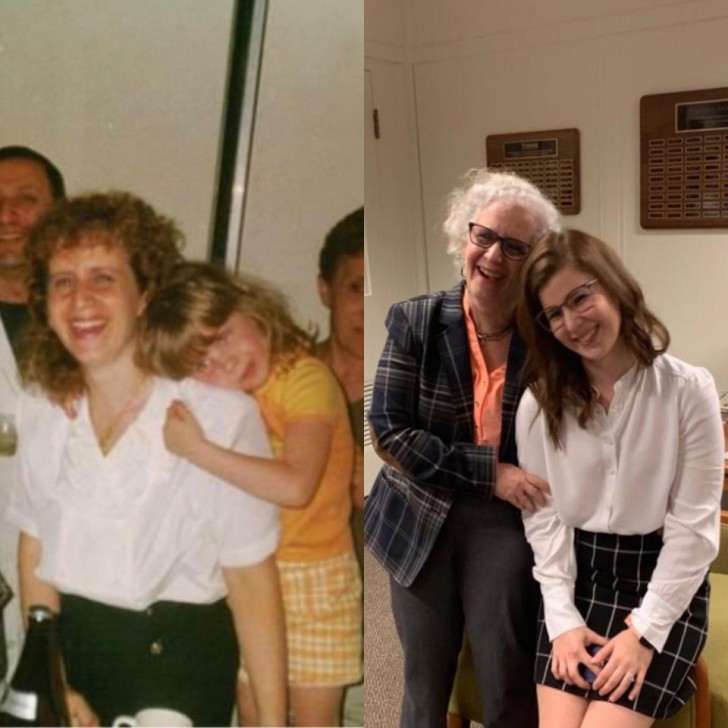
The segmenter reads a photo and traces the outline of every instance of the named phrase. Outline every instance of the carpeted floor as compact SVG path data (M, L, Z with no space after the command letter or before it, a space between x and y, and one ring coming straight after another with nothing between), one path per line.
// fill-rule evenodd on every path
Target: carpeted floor
M369 552L365 551L364 567L365 581L364 610L365 648L364 652L365 686L364 712L366 716L366 728L394 728L398 725L403 686L403 672L401 648L396 633L390 607L389 584L387 574Z
M365 632L365 702L366 728L396 728L399 723L400 707L403 689L403 659L391 612L388 575L369 552L365 552L364 572L365 576L364 618ZM483 728L479 724L473 723L471 728ZM446 723L443 715L443 728Z

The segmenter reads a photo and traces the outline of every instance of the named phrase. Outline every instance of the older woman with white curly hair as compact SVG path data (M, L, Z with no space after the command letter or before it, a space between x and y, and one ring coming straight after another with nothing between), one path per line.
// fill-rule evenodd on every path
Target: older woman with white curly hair
M444 229L461 279L453 288L395 304L387 316L388 338L378 366L369 416L375 445L384 462L364 509L366 545L389 572L393 612L405 660L405 685L400 724L401 728L442 728L465 626L471 643L486 727L533 728L538 724L533 677L538 589L531 575L533 557L522 530L521 509L534 510L544 503L549 484L517 466L513 419L522 392L520 373L525 351L514 326L520 272L535 240L549 230L560 230L560 215L551 202L531 183L511 173L471 170L463 186L452 193Z

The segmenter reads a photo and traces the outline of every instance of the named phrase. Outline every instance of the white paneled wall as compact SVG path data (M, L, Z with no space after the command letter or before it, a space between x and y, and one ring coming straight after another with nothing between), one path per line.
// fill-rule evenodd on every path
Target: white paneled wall
M440 231L445 197L466 169L485 164L485 135L576 126L581 134L582 212L566 221L602 237L619 251L642 284L648 300L667 325L673 337L672 353L710 369L721 389L728 389L728 339L723 318L728 312L728 231L643 231L639 224L639 98L646 94L726 86L725 69L728 65L728 5L722 0L554 0L512 0L507 4L492 0L409 0L394 4L404 19L400 48L395 51L385 35L393 25L393 9L373 0L367 0L366 48L369 59L397 56L402 62L416 102L414 118L404 126L416 145L418 165L403 172L411 189L419 190L429 287L434 290L451 285L455 274ZM411 247L411 238L400 243Z
M363 205L362 101L363 97L363 7L360 0L269 0L268 16L241 250L241 266L278 283L296 305L296 314L303 323L311 321L326 331L329 313L320 303L317 292L318 254L326 233L340 218Z

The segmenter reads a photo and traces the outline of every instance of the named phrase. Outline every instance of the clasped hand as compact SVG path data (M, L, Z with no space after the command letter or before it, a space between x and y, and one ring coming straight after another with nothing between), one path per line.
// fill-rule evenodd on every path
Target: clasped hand
M609 696L609 702L615 702L628 692L628 700L634 700L638 696L653 656L653 651L639 643L639 638L631 629L627 628L609 640L586 627L579 627L571 630L554 639L552 645L552 674L558 679L586 690L590 689L597 692L602 696ZM591 686L579 672L579 664L587 666L597 676ZM588 645L599 645L600 649L592 656L587 650Z
M204 433L199 422L189 408L180 401L175 399L167 410L163 433L165 445L173 454L189 459L190 456L204 439Z
M510 503L520 510L534 511L539 507L544 505L546 501L546 495L550 494L550 489L548 483L539 477L511 464L505 463L497 463L494 492L497 497Z

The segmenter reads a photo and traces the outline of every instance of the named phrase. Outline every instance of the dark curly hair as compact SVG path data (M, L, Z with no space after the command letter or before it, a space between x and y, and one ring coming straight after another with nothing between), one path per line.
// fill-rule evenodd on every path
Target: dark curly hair
M51 398L63 401L69 394L82 392L85 386L80 367L51 328L48 321L47 294L50 261L61 250L101 244L121 247L127 254L130 265L140 289L148 298L162 283L174 266L182 260L183 235L172 220L159 214L147 203L131 194L123 192L111 192L104 194L95 193L62 200L33 230L25 253L29 268L29 321L20 339L19 366L23 385L37 385ZM139 365L146 368L145 363L137 357Z
M319 274L323 280L329 283L333 281L339 262L343 256L364 254L364 208L361 207L345 216L335 224L327 234L322 248L319 255Z
M57 200L66 197L66 190L64 177L58 167L42 154L31 148L24 146L14 145L0 148L0 162L11 160L22 159L34 162L42 166L47 177L50 188L54 199Z
M523 373L523 383L531 389L546 418L550 438L556 448L560 446L559 430L565 407L573 407L582 428L593 418L598 396L590 383L580 356L564 346L550 333L535 323L542 308L538 294L557 272L568 265L598 279L600 285L618 305L621 316L620 335L625 345L641 366L649 366L657 356L667 349L670 339L667 329L647 306L640 285L630 273L614 250L601 240L579 230L567 229L562 232L548 234L538 240L521 273L522 294L517 313L518 328L527 346L528 353Z

